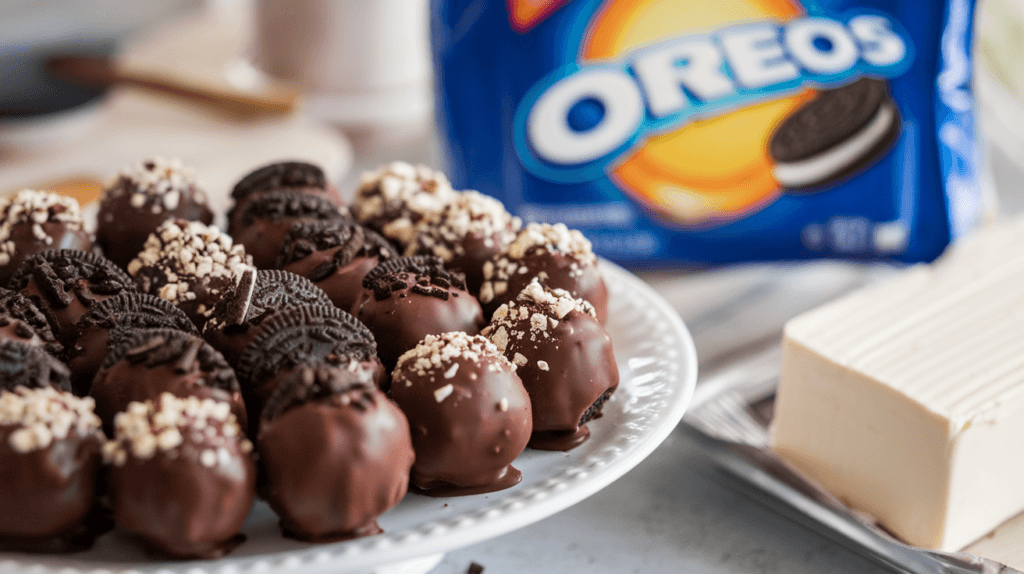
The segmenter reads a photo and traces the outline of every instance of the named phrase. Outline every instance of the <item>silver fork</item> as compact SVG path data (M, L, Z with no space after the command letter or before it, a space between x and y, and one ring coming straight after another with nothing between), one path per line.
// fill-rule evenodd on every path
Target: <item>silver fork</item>
M691 406L684 418L685 425L723 470L753 488L751 494L773 507L781 503L791 517L813 528L824 527L855 551L895 571L916 574L1022 574L1018 570L971 554L938 552L909 546L895 539L869 517L854 511L829 492L776 456L769 448L768 430L750 414L749 405L773 396L777 383L781 352L777 344L755 351L705 377L697 387Z

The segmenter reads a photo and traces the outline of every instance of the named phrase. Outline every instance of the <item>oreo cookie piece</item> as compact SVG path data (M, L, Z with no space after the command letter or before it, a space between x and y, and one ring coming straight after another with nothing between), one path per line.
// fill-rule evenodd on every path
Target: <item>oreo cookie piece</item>
M66 344L77 323L90 307L98 302L126 291L134 291L138 288L128 275L106 258L90 252L71 250L52 250L39 253L25 260L12 277L10 287L28 297L45 315L59 341Z
M252 339L258 326L267 318L275 313L296 307L308 305L332 306L331 301L323 291L307 279L290 272L278 270L247 270L242 276L234 292L221 299L214 308L214 312L204 329L204 338L224 355L230 364L236 364L242 352Z
M289 370L299 366L323 363L334 365L347 365L353 361L362 363L374 373L374 380L379 382L385 374L376 355L376 345L370 331L350 314L334 307L306 305L288 309L270 316L258 327L237 361L237 373L255 423L267 401Z
M39 346L12 340L0 340L0 390L13 390L20 385L29 388L53 387L58 390L71 392L70 373L67 367Z
M27 297L16 291L0 288L0 314L30 327L48 352L57 357L63 356L63 346L57 341L49 322L43 312Z
M241 227L240 218L248 203L265 193L280 191L289 191L302 194L318 196L337 206L347 215L347 209L343 207L343 202L336 188L328 182L323 170L316 165L295 161L287 161L272 164L259 168L245 176L232 189L231 195L235 202L228 214L228 230L233 236Z
M235 242L244 245L247 253L253 257L253 264L258 268L265 269L274 267L283 244L293 223L305 220L334 220L346 218L338 207L323 197L294 191L274 191L261 194L247 202L228 230Z
M342 220L338 221L313 221L296 223L290 229L280 251L276 266L307 278L324 291L335 305L346 310L352 309L364 278L378 263L396 257L397 253L387 240L378 234L352 221Z
M82 317L74 329L67 348L67 363L72 373L72 388L77 395L88 394L94 378L111 349L119 347L134 329L172 329L195 335L199 334L195 326L185 313L169 302L153 295L137 292L124 292L96 304Z
M885 80L863 78L842 87L821 92L819 96L799 107L776 128L769 141L768 150L774 163L773 176L785 188L791 190L805 190L824 186L850 176L871 165L891 148L901 132L901 119L895 104L890 98Z
M134 329L107 356L95 378L89 394L96 400L96 413L101 418L108 433L112 431L116 414L124 411L131 402L158 401L163 393L169 393L179 398L195 397L229 403L231 411L245 428L246 410L234 372L221 355L199 336L174 329Z

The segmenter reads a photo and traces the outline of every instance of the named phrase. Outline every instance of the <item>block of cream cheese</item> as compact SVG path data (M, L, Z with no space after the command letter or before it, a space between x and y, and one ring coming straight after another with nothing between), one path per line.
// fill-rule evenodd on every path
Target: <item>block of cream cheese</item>
M960 550L1024 509L1024 221L1018 221L974 235L931 265L913 267L893 280L873 285L793 319L785 327L782 368L773 431L773 449L857 509L877 517L885 527L912 545L944 550Z

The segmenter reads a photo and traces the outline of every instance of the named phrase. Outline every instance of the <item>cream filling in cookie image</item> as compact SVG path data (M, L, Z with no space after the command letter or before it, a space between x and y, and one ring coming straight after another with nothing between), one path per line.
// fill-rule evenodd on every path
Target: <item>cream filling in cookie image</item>
M897 112L893 104L886 102L880 106L874 117L854 135L843 142L811 157L793 162L777 163L772 170L774 178L784 187L806 187L828 179L835 174L845 171L870 154L881 141L887 137L898 117Z

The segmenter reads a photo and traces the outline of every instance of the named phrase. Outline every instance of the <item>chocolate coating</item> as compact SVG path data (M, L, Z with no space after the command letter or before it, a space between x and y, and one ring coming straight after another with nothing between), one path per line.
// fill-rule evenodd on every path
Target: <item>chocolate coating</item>
M65 345L74 334L74 327L90 307L98 302L126 291L135 291L137 287L128 275L107 259L94 253L71 250L51 250L39 253L25 260L11 279L10 287L28 297L45 315L58 339Z
M456 331L478 334L484 323L479 302L466 290L463 274L446 271L438 257L425 256L390 259L376 266L363 280L363 287L353 308L353 314L366 325L375 336L378 346L378 355L385 367L392 369L401 354L413 348L428 335Z
M103 300L93 305L77 323L69 340L67 352L67 363L71 371L72 390L81 397L88 394L95 376L112 348L119 347L134 329L173 329L197 335L196 327L182 311L169 302L152 295L133 291L125 291L118 295Z
M237 373L255 424L265 405L289 370L302 365L324 362L339 365L355 361L362 363L374 373L374 379L378 381L384 376L384 370L376 356L376 347L371 333L363 324L342 310L332 307L306 305L288 309L270 316L258 328L238 360Z
M39 346L12 340L0 340L0 390L13 390L18 386L33 388L51 387L64 391L71 392L70 373L67 367Z
M338 190L328 182L322 169L312 164L296 161L285 161L267 165L257 169L243 177L232 189L231 195L235 202L228 214L228 231L233 235L241 226L240 217L249 202L265 193L279 191L287 191L320 197L339 207L344 205Z
M105 430L112 431L116 414L124 411L132 401L157 400L164 392L179 397L195 396L229 403L232 412L244 427L247 421L245 405L235 374L221 354L211 347L199 336L171 329L137 329L126 335L118 347L112 349L99 369L89 393L96 401L96 412L103 422Z
M414 455L408 424L402 412L373 385L369 371L352 362L349 366L304 366L293 369L278 387L264 411L257 443L262 482L260 492L279 516L286 536L318 542L335 540L380 533L376 518L402 500L407 490Z
M214 312L204 329L204 338L224 355L229 364L237 364L245 348L253 339L259 325L266 319L275 313L299 306L310 305L332 306L331 301L321 289L303 277L282 270L247 270L232 293L220 300L214 308Z
M598 320L604 325L607 318L608 291L597 265L597 258L592 252L590 242L578 231L569 229L563 224L552 225L531 223L524 228L510 246L508 251L485 265L484 270L484 281L480 293L480 301L488 318L501 304L511 301L536 277L545 285L554 289L564 289L574 297L583 299L593 305Z
M346 218L334 204L320 196L301 193L296 191L273 191L260 194L256 197L249 200L236 218L235 225L228 230L235 242L244 245L247 253L252 256L254 265L261 269L275 268L279 254L293 224L302 221L326 221Z
M0 391L0 478L0 549L30 551L67 551L80 550L90 545L96 533L90 533L83 524L93 507L96 497L96 484L100 463L102 435L98 433L98 422L87 403L67 393L43 392L21 388L16 392ZM67 427L59 429L52 412L60 412L69 418ZM18 409L32 408L36 412L26 415L23 411L21 420L11 420ZM35 430L46 431L45 440L41 441Z
M605 401L618 386L619 376L610 338L593 315L593 308L583 300L573 299L566 291L543 289L536 280L516 300L501 307L483 333L518 367L517 372L530 396L533 409L533 438L529 446L546 450L568 450L583 442L590 435L585 423L598 416Z
M12 276L24 260L42 251L56 249L72 249L86 251L92 248L91 238L84 228L77 200L47 191L24 190L0 202L0 286L7 286Z
M252 445L243 437L236 421L217 401L195 399L181 400L164 394L155 408L152 402L134 403L129 411L119 418L115 441L104 455L111 464L108 474L111 502L117 523L140 536L151 550L179 558L213 559L221 557L238 545L244 538L239 532L255 496L255 465L251 456ZM168 435L174 438L169 440L160 438Z
M122 172L112 186L106 190L100 204L97 220L96 241L106 257L123 269L142 251L146 240L165 220L172 218L200 221L209 225L213 220L213 213L208 206L205 193L198 188L191 170L184 168L179 161L165 161L159 158L144 160Z
M463 333L446 333L438 337L428 336L425 341L401 357L394 372L391 396L409 419L416 458L411 477L412 483L427 494L438 496L451 496L495 491L518 484L522 474L510 464L525 449L532 430L531 402L513 366L494 345L481 336L470 336Z
M312 281L326 293L335 306L351 311L361 290L364 277L379 263L397 256L397 252L384 238L372 231L350 221L296 223L291 227L285 240L276 266L307 278Z

